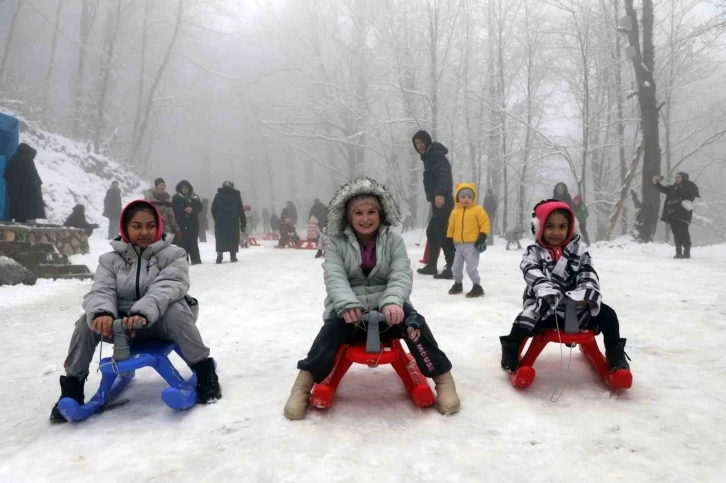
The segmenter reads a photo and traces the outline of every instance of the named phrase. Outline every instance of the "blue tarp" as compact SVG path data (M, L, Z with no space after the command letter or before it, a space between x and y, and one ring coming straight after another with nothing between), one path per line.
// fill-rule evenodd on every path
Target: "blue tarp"
M7 199L6 184L2 175L4 172L7 160L16 152L19 142L19 123L17 119L11 116L0 113L0 221L5 221L7 218Z

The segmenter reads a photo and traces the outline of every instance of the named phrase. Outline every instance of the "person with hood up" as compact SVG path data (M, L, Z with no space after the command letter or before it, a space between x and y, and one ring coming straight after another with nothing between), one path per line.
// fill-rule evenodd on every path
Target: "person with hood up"
M6 182L6 189L8 205L8 219L23 223L46 218L41 186L42 182L34 162L37 151L24 142L18 146L16 153L7 161L3 175Z
M590 244L589 237L587 231L587 219L589 216L589 211L587 205L583 202L581 194L577 194L573 201L572 207L578 222L580 231L583 239L586 245L589 246Z
M675 181L673 185L665 186L660 183L663 177L654 177L653 182L656 189L662 193L666 194L661 220L670 225L673 234L676 250L675 259L690 259L691 240L689 230L689 226L692 220L695 199L700 197L699 189L696 184L689 179L689 175L684 172L678 172L675 176Z
M320 230L324 229L327 225L327 208L317 197L309 212L308 221L312 216L317 220Z
M555 185L553 192L553 199L559 201L565 202L571 209L573 206L573 202L567 186L564 182L560 182Z
M500 337L502 348L501 368L508 372L516 372L519 366L519 350L523 342L537 331L549 328L559 328L564 322L567 299L574 300L580 329L593 329L596 334L603 333L607 363L611 371L630 368L625 353L626 339L620 337L618 316L612 308L603 303L598 275L594 268L588 248L581 244L575 214L566 202L550 199L538 203L533 210L532 229L536 242L527 247L520 265L526 284L523 300L523 310L516 318L509 335Z
M84 386L97 345L102 341L113 343L112 327L115 319L122 319L123 326L129 329L141 321L145 329L129 330L131 344L154 339L172 340L179 346L182 357L196 375L198 404L206 404L218 400L222 396L213 358L209 358L210 350L204 344L196 324L199 309L197 301L188 295L190 283L185 250L171 244L171 239L165 235L160 215L151 202L145 200L130 202L122 212L119 238L111 241L112 251L101 255L90 292L83 299L84 314L76 321L64 367L66 375L60 376L61 398L69 397L81 404L85 403ZM52 422L67 422L55 404L50 417Z
M175 244L185 249L190 257L191 265L202 264L198 245L199 225L199 216L203 207L200 197L196 195L192 186L187 180L181 180L176 187L176 192L172 199L172 203L177 224L178 224L182 233L182 240L175 240Z
M412 140L415 148L419 154L424 165L423 180L425 193L427 201L431 203L432 216L426 231L429 250L429 262L422 268L417 270L419 274L432 275L438 279L454 279L452 269L455 253L454 243L446 237L450 213L454 209L453 180L450 162L446 156L448 149L440 143L432 141L431 136L425 131L421 130L414 135ZM446 266L442 272L438 273L437 265L440 248L444 252Z
M393 197L386 187L369 178L359 178L341 187L330 202L326 229L329 238L325 261L323 265L327 296L324 303L323 324L305 359L298 362L299 373L284 409L284 416L293 421L305 418L312 386L326 379L334 369L337 352L342 345L367 339L365 329L360 324L362 313L375 309L384 313L389 328L382 330L382 336L404 339L422 374L434 379L437 396L436 407L441 414L453 414L461 408L451 371L451 363L436 342L423 316L415 311L409 299L413 283L412 271L403 238L391 228L400 224L400 212ZM417 323L407 327L404 322L411 319Z
M176 221L174 210L169 193L163 190L158 189L156 190L152 190L152 202L159 212L163 223L165 233L175 236L174 241L179 242L183 236L179 226Z
M461 183L456 186L455 197L457 206L451 213L447 233L447 238L452 239L456 249L455 258L453 264L454 283L448 293L452 295L461 294L463 290L463 269L466 264L467 273L473 284L472 290L465 295L469 298L485 296L478 270L480 254L487 249L487 238L490 232L490 222L487 212L480 206L476 205L476 189L474 183Z
M230 262L237 262L237 254L239 250L240 242L240 233L246 229L246 221L243 204L240 191L235 189L233 181L225 181L222 186L218 191L213 201L211 210L215 225L216 248L217 254L216 264L221 264L223 259L224 252L230 252Z
M103 216L109 220L108 235L109 240L114 239L117 235L121 211L122 211L122 195L118 181L113 181L111 188L108 189L104 200L104 209Z
M64 226L69 227L77 228L85 230L86 234L90 237L95 229L99 228L99 224L92 224L87 222L85 215L85 206L81 204L77 204L73 209L71 215L65 220Z

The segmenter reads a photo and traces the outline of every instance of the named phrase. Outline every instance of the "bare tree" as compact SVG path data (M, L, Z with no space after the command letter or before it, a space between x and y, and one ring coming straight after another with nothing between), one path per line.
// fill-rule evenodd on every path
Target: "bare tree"
M17 23L18 18L23 4L23 0L18 0L18 3L14 11L8 32L5 48L3 52L2 60L0 60L0 80L4 79L6 74L6 70L7 62L11 48Z

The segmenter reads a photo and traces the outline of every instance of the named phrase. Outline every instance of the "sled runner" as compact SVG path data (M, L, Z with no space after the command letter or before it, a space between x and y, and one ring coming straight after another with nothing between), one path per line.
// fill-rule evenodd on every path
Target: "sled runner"
M263 240L279 240L279 235L276 233L268 232L263 235Z
M249 246L259 246L261 245L257 242L255 237L248 237L247 240Z
M124 330L121 326L121 320L116 320L113 327L114 335L114 356L102 359L100 363L102 378L99 389L89 401L80 406L73 398L64 398L59 401L58 406L61 413L68 421L81 421L100 411L113 405L113 399L123 391L135 376L135 370L145 367L152 367L164 378L169 385L161 394L163 400L168 407L178 410L186 409L195 405L197 400L196 375L192 374L190 380L185 380L169 361L168 356L173 350L181 355L178 346L170 341L153 341L130 346Z
M433 405L435 401L434 395L426 379L419 370L413 357L406 352L398 339L380 341L379 323L385 322L385 316L380 312L373 310L364 314L363 319L367 326L367 342L341 346L336 357L336 363L332 372L322 383L316 384L313 388L310 401L312 405L320 409L326 409L330 407L337 388L345 374L353 363L364 364L372 368L385 364L392 365L416 405L421 408Z
M300 249L318 250L318 243L312 240L300 240L296 246L295 248Z

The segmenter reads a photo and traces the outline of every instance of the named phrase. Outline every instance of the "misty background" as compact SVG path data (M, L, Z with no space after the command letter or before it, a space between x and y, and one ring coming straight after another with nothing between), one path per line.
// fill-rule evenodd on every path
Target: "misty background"
M422 164L410 138L420 128L448 147L455 182L474 181L482 194L490 187L499 200L498 231L528 224L533 203L551 196L555 183L564 181L573 195L581 193L591 212L588 228L593 239L603 239L641 139L638 89L627 32L634 27L622 21L627 6L634 8L640 24L643 4L638 0L237 0L0 0L0 107L14 110L41 128L86 142L88 151L111 156L147 178L164 177L170 187L187 178L201 197L211 197L224 180L234 180L246 204L278 211L291 199L305 214L315 197L326 203L337 187L355 176L368 175L388 185L405 213L411 212L422 227L429 211L422 190ZM676 171L687 171L702 193L691 230L695 245L726 240L726 1L646 0L653 7L654 81L659 117L660 172L671 184ZM616 234L632 230L635 212L628 195ZM640 196L644 177L638 168L631 186ZM669 231L659 222L657 240L665 240Z

